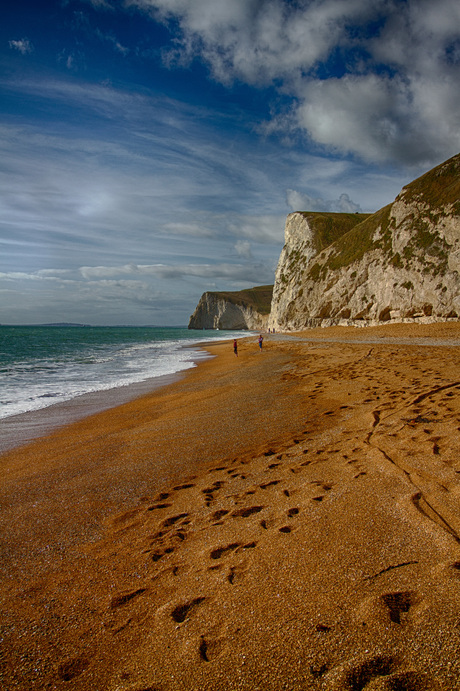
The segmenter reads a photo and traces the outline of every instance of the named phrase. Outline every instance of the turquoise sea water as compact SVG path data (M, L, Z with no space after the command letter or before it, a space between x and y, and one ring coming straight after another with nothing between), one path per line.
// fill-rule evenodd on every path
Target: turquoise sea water
M0 326L0 419L19 414L38 410L60 402L68 401L84 394L114 389L127 386L194 367L198 360L207 355L199 349L199 344L207 341L229 339L236 335L232 332L218 331L191 331L185 328L137 327L14 326Z

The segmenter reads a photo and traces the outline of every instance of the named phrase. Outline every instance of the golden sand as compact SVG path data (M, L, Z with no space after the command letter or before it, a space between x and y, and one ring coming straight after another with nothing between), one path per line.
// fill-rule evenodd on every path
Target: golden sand
M0 682L1 689L61 689L101 691L286 690L389 690L460 689L460 348L460 324L402 325L364 329L324 329L288 337L266 335L262 354L254 338L240 339L237 359L230 343L208 346L215 357L188 373L181 381L113 410L95 415L2 456L0 490L2 551L1 580L2 652Z

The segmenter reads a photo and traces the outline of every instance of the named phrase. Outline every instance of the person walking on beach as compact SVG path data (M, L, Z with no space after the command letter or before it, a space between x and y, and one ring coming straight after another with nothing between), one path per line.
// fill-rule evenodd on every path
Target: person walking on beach
M237 341L238 340L234 339L233 344L233 348L235 356L238 357L238 348Z
M263 336L260 333L258 341L260 351L262 351Z

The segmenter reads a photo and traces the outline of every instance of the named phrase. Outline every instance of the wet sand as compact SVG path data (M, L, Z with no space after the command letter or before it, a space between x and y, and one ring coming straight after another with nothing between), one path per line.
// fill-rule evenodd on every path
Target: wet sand
M267 336L260 354L255 337L240 340L238 360L229 342L208 347L216 356L168 387L123 405L82 420L0 457L2 638L1 687L5 689L63 689L124 691L334 689L460 689L460 597L460 324L402 325L360 329L325 329L287 336Z

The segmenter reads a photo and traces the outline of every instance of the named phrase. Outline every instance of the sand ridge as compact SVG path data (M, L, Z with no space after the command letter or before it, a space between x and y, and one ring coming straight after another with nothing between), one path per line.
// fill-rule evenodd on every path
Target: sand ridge
M18 492L1 529L11 558L2 582L4 634L2 688L104 689L130 691L166 691L178 689L460 689L459 629L460 561L459 352L457 347L403 346L393 343L346 343L346 332L342 343L266 338L260 355L254 338L241 340L238 362L227 344L211 347L218 356L169 389L88 420L3 457L3 468ZM33 537L39 548L20 549L13 540L27 533L26 520L48 511L53 530L38 529ZM63 475L53 498L34 495L32 503L25 501L33 479L43 493L52 486L44 476ZM75 519L61 522L64 512L52 506L57 497ZM98 500L81 496L97 483ZM104 472L125 489L113 492ZM92 464L76 463L91 452ZM84 516L96 526L87 533ZM73 467L73 483L64 477Z

